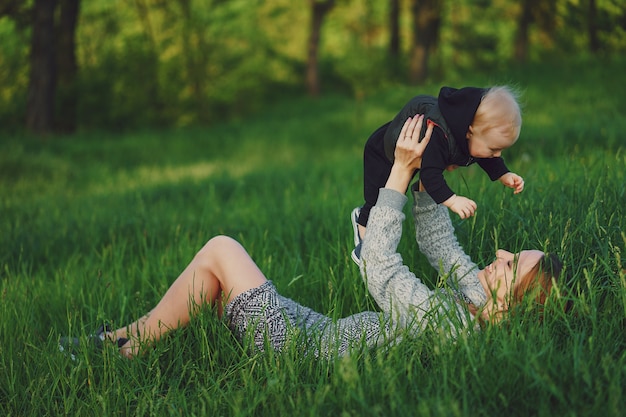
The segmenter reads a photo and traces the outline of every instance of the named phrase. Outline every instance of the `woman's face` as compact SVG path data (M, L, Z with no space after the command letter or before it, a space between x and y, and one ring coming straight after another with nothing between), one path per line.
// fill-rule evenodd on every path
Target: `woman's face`
M496 297L498 311L508 309L508 300L514 288L518 281L533 269L544 255L543 251L535 250L525 250L516 254L503 250L496 250L496 260L478 273L478 277L487 295Z

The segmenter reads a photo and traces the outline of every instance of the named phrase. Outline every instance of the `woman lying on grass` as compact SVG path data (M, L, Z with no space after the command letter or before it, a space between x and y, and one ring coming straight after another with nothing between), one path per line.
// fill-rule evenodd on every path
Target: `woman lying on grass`
M476 321L496 321L527 293L539 303L543 303L559 276L560 264L556 258L533 249L514 254L498 249L495 261L480 271L464 252L456 239L447 208L437 204L424 192L414 191L417 240L421 250L434 267L448 273L451 290L441 289L431 290L406 267L396 250L400 239L404 217L402 210L408 199L404 194L416 168L420 166L422 153L429 140L432 126L422 141L418 141L423 118L414 116L405 123L397 143L393 168L385 187L380 190L377 203L371 211L366 235L363 242L361 271L369 290L383 312L362 312L336 321L280 295L239 243L227 236L217 236L208 241L174 282L157 305L147 314L131 324L114 330L103 328L89 338L90 342L100 346L105 340L116 343L122 355L133 357L171 331L187 324L200 305L212 305L240 340L253 340L256 348L263 350L268 347L280 351L289 343L296 343L305 353L320 357L340 356L365 347L370 348L398 338L400 329L405 335L418 333L429 326L454 336L464 327L474 326ZM61 351L75 350L79 343L79 338L61 338Z

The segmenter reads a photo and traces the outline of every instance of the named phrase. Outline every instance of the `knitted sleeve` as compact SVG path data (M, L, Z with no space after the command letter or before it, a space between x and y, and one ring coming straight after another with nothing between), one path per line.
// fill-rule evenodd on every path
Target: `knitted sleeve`
M478 269L476 265L465 252L456 238L447 208L441 205L437 205L427 193L413 190L414 201L413 212L415 221L416 239L420 250L427 258L430 264L442 274L448 275L448 279L453 279L453 286L462 292L477 306L482 306L486 300L486 295L483 288L478 279L477 275Z
M362 265L361 271L370 293L381 309L389 314L403 327L408 327L417 322L421 323L432 310L441 305L442 300L404 265L401 255L397 252L402 230L402 223L405 217L402 209L407 200L405 195L389 189L381 188L376 205L371 210L361 252Z

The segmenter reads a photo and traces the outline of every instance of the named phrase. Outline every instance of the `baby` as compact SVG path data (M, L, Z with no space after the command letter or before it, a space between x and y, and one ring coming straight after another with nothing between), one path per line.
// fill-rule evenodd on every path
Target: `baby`
M420 183L437 204L443 204L463 218L473 216L477 204L471 199L455 194L446 183L443 174L445 170L452 170L460 166L467 166L476 162L489 176L491 180L498 180L504 185L513 189L516 195L524 189L523 177L509 171L501 157L502 151L515 143L519 137L521 126L521 111L515 95L510 88L501 86L488 88L467 87L459 89L444 86L437 97L422 95L412 98L392 120L376 130L366 142L364 154L364 187L365 205L352 211L352 220L356 247L352 254L353 260L360 265L360 241L364 235L370 210L376 202L379 188L384 187L393 163L395 146L404 122L410 117L422 114L427 122L423 125L435 125L430 142L424 152L419 173Z

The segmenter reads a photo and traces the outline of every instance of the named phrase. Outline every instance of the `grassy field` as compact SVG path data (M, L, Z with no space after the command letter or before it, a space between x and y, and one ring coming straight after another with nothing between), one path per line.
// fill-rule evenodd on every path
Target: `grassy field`
M454 343L432 334L402 342L391 349L328 362L299 357L297 352L254 354L238 343L211 311L203 311L187 329L178 331L136 360L121 359L112 347L98 353L84 350L75 363L56 350L59 335L87 335L105 320L122 326L150 309L203 243L216 233L237 237L283 294L336 318L375 307L349 255L352 241L349 213L361 200L361 158L364 141L373 129L390 118L416 90L405 86L386 89L358 102L338 96L276 104L263 113L209 128L115 133L90 132L70 137L1 137L0 149L0 416L74 415L79 416L142 415L449 416L621 416L626 408L626 273L625 269L626 137L626 90L622 62L572 64L556 68L524 67L495 76L472 75L472 79L450 80L453 85L513 82L523 90L524 124L520 141L504 154L511 168L526 178L526 190L517 197L473 167L448 174L453 189L478 201L478 214L468 222L454 219L459 238L468 253L481 265L492 261L495 248L536 248L560 253L576 295L573 313L565 315L549 305L544 323L538 323L532 313L518 314L508 324L466 334ZM400 248L406 263L432 286L438 277L418 252L410 232L404 234ZM418 91L436 94L439 85L432 85Z

